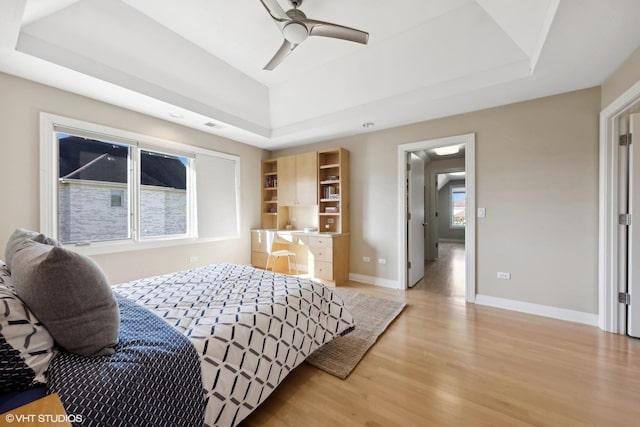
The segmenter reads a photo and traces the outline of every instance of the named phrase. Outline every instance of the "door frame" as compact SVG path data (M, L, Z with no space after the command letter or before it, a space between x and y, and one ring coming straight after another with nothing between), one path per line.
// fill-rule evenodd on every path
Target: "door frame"
M619 188L618 181L619 169L618 165L619 157L618 142L620 118L640 108L640 80L604 109L600 112L599 173L599 273L598 277L599 289L599 303L598 324L601 329L612 333L626 334L625 311L618 301L619 284L618 279L618 246L619 242L618 233L618 205L617 200Z
M407 153L417 151L459 144L465 146L465 163L467 195L466 217L467 221L465 229L465 301L475 303L476 291L476 244L475 171L475 133L471 133L442 138L432 139L398 145L398 154L397 159L398 169L398 181L397 185L398 201L398 222L397 226L398 234L398 276L400 289L407 289L407 248L406 223L407 201L406 186L407 172L406 163Z

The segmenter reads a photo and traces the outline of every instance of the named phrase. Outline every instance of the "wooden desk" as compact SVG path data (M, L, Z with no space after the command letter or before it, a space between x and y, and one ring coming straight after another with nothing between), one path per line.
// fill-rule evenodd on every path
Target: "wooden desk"
M349 271L349 233L306 233L302 231L277 230L279 240L284 240L288 243L276 243L275 250L286 248L296 253L297 260L299 269L308 273L312 278L319 279L330 285L342 284L348 281ZM259 268L266 268L268 253L266 234L269 230L258 229L252 230L251 261L252 265ZM283 258L276 263L275 271L288 273L286 265L287 261Z

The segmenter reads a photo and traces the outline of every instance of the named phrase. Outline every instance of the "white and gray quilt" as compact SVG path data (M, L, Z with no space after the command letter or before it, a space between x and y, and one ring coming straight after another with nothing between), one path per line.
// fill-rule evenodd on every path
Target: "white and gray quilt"
M353 317L339 296L323 285L313 281L238 265L218 264L181 272L139 280L115 286L115 292L152 311L181 332L191 340L200 356L203 385L206 403L205 426L235 426L265 400L280 382L311 353L337 336L351 331L354 327Z

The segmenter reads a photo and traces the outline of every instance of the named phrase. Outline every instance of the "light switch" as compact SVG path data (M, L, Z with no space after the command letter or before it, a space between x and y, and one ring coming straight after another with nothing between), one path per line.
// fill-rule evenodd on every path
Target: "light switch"
M480 218L484 218L486 213L486 212L485 208L478 208L477 211L477 217Z

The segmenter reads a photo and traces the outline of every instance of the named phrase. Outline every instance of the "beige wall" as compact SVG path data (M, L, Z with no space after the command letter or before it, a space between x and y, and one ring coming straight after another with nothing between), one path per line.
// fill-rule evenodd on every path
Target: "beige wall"
M4 249L7 239L17 226L37 230L39 225L39 112L46 112L148 135L238 155L241 159L241 238L229 241L197 244L142 251L95 256L95 260L104 268L112 283L116 283L142 277L175 271L216 262L250 263L250 228L259 226L260 208L259 204L260 160L267 155L263 150L110 105L5 74L0 73L0 120L2 131L0 138L0 179L2 186L0 217L0 258L4 258ZM190 256L198 256L199 262L189 263Z
M640 80L640 46L602 85L601 109L603 109L614 101L628 89Z
M276 152L273 156L341 146L351 151L351 180L352 244L350 273L397 281L397 148L399 144L475 132L477 147L477 207L486 207L487 217L477 221L477 293L593 313L597 313L597 196L599 87L546 98ZM240 240L95 256L114 283L214 262L249 263L250 244L249 229L259 225L259 162L267 153L255 148L4 74L0 74L0 119L2 124L0 177L3 183L3 207L0 211L0 248L4 247L8 237L15 227L38 228L39 224L39 113L43 111L240 155L242 164L242 234ZM361 262L363 256L388 259L386 265ZM512 273L511 281L496 279L497 270ZM198 264L188 264L191 256L199 256Z
M477 221L477 293L492 296L597 314L598 304L597 270L598 156L598 119L600 108L600 88L579 91L431 121L275 152L274 156L341 146L351 151L351 273L397 281L397 145L406 143L476 132L477 206L486 208L486 217ZM388 259L386 265L361 262L363 256ZM496 279L496 271L511 272L512 280Z

